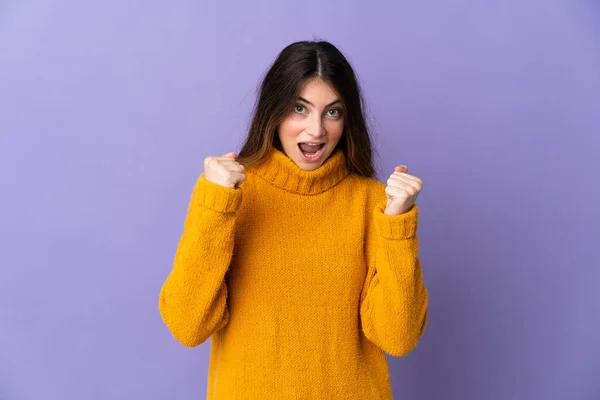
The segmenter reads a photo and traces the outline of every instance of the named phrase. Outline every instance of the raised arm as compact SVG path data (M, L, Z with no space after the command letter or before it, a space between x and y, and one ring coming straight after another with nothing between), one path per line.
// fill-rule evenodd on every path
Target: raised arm
M415 203L411 209L400 215L384 215L385 197L382 197L372 211L367 227L365 246L365 254L367 266L367 275L360 299L360 315L363 332L368 339L391 356L401 356L407 354L415 347L427 324L427 311L428 297L427 290L423 282L420 261L418 257L418 239L416 234L418 223L418 208Z
M229 318L229 314L226 302L228 290L225 281L225 276L231 261L234 244L234 231L236 212L241 203L242 193L240 189L229 188L207 181L203 173L197 181L193 191L182 233L174 259L173 267L162 287L159 300L159 309L163 320L175 338L184 345L191 347L199 345L214 333L226 325Z

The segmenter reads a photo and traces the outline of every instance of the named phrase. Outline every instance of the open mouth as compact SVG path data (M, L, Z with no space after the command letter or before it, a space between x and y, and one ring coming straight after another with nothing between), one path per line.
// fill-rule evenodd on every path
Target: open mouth
M319 158L322 153L326 143L321 143L317 145L313 145L306 143L298 143L298 147L302 156L308 160L314 160Z

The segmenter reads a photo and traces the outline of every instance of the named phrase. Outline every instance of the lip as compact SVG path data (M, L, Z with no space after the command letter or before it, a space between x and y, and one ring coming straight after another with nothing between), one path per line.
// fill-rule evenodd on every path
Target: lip
M304 155L298 144L297 146L297 150L302 160L308 162L317 162L322 158L325 153L325 145L321 148L320 153L315 158L311 158ZM303 142L301 143L305 143L307 142Z

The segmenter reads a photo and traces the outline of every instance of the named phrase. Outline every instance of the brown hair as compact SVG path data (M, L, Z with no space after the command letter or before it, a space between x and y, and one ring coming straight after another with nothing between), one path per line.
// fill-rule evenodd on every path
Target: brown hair
M252 120L246 140L236 160L247 168L257 163L274 147L281 149L281 144L276 133L277 127L292 108L303 85L308 79L316 77L329 84L340 96L345 108L345 127L337 147L344 151L348 170L352 173L367 177L373 177L375 173L372 158L373 149L364 113L364 100L353 69L342 53L331 43L324 41L301 41L290 44L282 50L262 80L254 108Z

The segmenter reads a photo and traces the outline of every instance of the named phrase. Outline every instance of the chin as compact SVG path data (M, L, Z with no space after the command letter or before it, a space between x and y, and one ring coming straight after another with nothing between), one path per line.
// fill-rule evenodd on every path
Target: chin
M317 166L316 166L312 164L308 164L310 165L305 165L301 167L302 169L306 171L310 171L318 169L322 164L320 164Z

